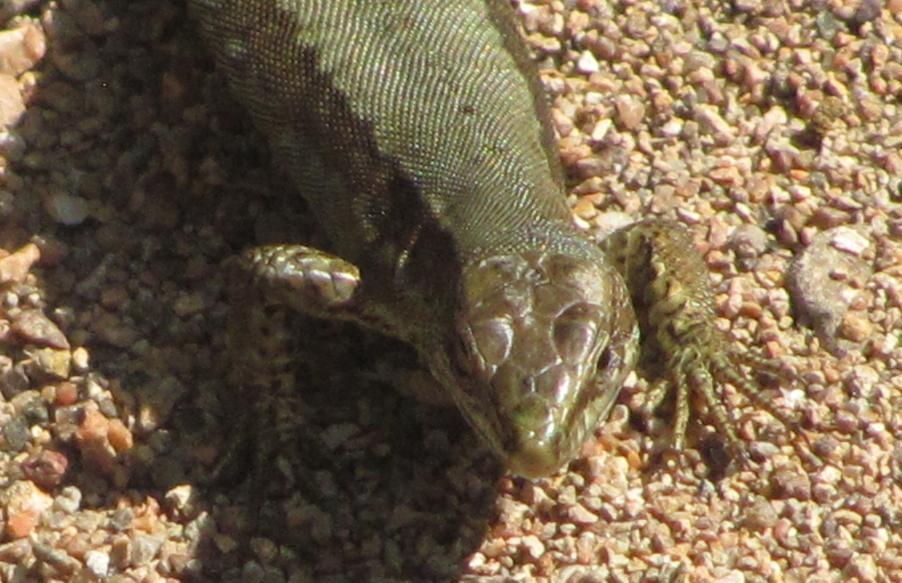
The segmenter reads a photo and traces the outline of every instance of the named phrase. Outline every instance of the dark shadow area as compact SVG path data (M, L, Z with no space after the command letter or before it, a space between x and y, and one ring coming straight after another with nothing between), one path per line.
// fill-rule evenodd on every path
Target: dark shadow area
M455 579L468 555L478 548L494 512L495 485L501 470L454 410L430 409L392 391L386 371L416 365L408 348L349 326L306 321L299 325L298 382L305 404L299 451L278 465L265 494L256 534L248 531L246 483L239 474L235 483L205 484L251 396L234 394L228 386L223 261L243 247L262 241L318 241L299 196L272 166L264 144L214 72L181 1L110 1L53 7L41 2L27 14L48 17L46 54L37 67L27 110L13 131L23 150L9 157L15 206L2 225L2 244L9 250L35 240L43 255L35 269L42 298L39 308L61 328L72 348L84 348L90 358L65 378L28 377L22 390L45 396L42 414L26 419L51 435L46 442L21 445L34 457L51 450L67 459L61 481L43 488L55 500L74 485L81 502L61 508L33 531L28 571L68 578L86 571L85 557L92 543L112 549L106 575L129 574L145 568L180 580L225 581L301 574L319 581L384 578L419 581ZM78 539L92 542L49 544L57 530L73 523L78 533L87 516L94 522ZM28 360L27 343L0 346L16 363ZM5 484L23 479L23 469L10 465ZM312 451L308 434L329 445L328 451Z

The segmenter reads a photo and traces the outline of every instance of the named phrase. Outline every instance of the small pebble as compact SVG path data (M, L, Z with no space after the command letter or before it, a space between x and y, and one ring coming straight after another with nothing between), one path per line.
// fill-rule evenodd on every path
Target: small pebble
M90 409L84 412L84 416L75 433L75 440L81 454L83 461L92 467L108 474L112 472L117 460L116 450L109 441L110 421L98 411Z
M24 310L13 321L12 330L22 341L58 350L66 350L70 348L68 341L61 330L39 310Z
M566 509L565 514L565 518L571 523L585 525L597 523L599 518L596 514L592 513L580 504L576 504Z
M595 73L600 70L599 64L594 55L589 51L583 51L577 63L577 69L580 73L587 74Z
M110 526L117 531L125 531L135 527L135 513L131 508L125 507L116 510L110 518Z
M780 499L786 499L809 500L811 496L810 492L811 486L809 477L805 474L786 469L776 472L773 477L773 493L775 498Z
M25 449L30 440L31 436L29 429L29 424L24 417L20 415L13 418L5 422L0 430L3 440L0 449L10 452L19 452Z
M166 493L165 498L168 508L182 517L191 517L197 512L197 496L194 487L188 484L175 486Z
M69 463L67 458L62 453L50 450L45 450L31 455L22 463L23 472L26 478L32 481L42 488L46 489L50 489L54 488L60 484L65 476Z
M4 257L0 256L0 285L10 283L23 283L31 268L41 257L40 249L34 243L29 243L24 246L13 253Z
M45 208L50 216L58 223L68 226L74 226L83 223L89 215L89 209L86 201L80 197L62 193L55 193L44 200Z
M110 556L106 553L95 550L90 550L85 554L84 561L87 568L94 576L99 578L106 577L109 571L110 563Z
M82 496L81 491L74 486L66 486L61 489L59 493L54 499L53 503L54 507L64 512L71 514L77 511L80 507Z
M54 380L60 380L68 378L71 370L71 353L67 350L57 350L50 348L39 348L25 351L32 361L32 369L40 376Z
M9 513L6 522L6 538L14 540L24 538L30 536L35 527L37 522L37 517L34 512L17 512Z
M758 499L754 503L747 511L743 520L743 525L754 530L764 530L771 527L776 523L778 516L773 506L768 500L762 499Z
M31 554L31 547L29 539L20 538L20 539L0 545L0 561L13 564L22 564L25 559Z
M25 103L22 98L18 83L14 76L0 73L0 126L5 127L11 127L17 124L25 111Z
M138 566L146 564L156 557L164 541L160 536L142 534L138 534L132 540L132 544L130 562L132 566Z
M851 285L855 282L866 282L873 271L872 263L863 256L871 244L861 247L863 239L848 228L838 227L817 235L809 246L793 260L787 275L789 289L795 306L815 330L823 343L834 352L839 353L848 349L837 337L837 332L845 317L849 306L858 293ZM862 336L857 334L853 325L848 330L853 338ZM842 241L841 249L836 247L837 238ZM840 280L837 274L844 274ZM858 251L853 254L850 249Z

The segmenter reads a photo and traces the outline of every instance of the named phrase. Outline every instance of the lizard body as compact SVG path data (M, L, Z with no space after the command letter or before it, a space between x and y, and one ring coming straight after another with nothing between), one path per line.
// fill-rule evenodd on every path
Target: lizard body
M287 396L295 390L285 371L291 365L277 350L253 352L260 335L281 338L249 301L289 307L317 316L352 320L410 342L469 422L514 473L530 477L552 474L577 455L581 444L607 414L636 358L639 330L631 303L639 301L648 312L641 331L664 350L678 391L676 433L680 445L688 414L688 387L698 388L733 442L736 438L714 393L712 374L752 390L751 383L735 373L724 335L717 330L704 266L681 227L659 220L641 222L609 239L604 249L586 240L571 224L544 95L506 0L191 0L203 34L234 91L268 139L275 156L309 204L333 246L327 251L289 244L252 249L241 257L232 301L247 312L234 317L232 336L239 368L239 383Z

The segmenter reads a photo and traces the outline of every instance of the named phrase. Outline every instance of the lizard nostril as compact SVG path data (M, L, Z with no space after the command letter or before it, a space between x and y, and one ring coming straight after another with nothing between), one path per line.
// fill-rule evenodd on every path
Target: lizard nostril
M463 338L455 334L451 343L451 350L449 351L451 364L455 373L460 376L464 376L468 374L471 366L471 360L468 348Z
M603 370L607 369L610 365L612 360L612 351L610 347L606 347L602 352L599 357L597 363L597 370Z

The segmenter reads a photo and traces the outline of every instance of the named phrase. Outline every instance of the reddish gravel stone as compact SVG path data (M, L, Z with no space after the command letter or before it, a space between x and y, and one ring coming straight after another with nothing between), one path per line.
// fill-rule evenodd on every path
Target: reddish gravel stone
M132 434L120 419L111 419L108 425L108 438L110 443L117 453L122 453L132 448L134 444L134 440Z
M76 443L86 464L108 474L112 472L116 463L117 455L109 440L110 422L101 412L89 408L85 413L84 418L75 433Z
M78 389L74 382L60 382L56 387L55 396L55 404L62 406L66 406L74 404L78 398Z
M37 516L32 512L19 512L11 515L7 518L6 525L6 534L8 539L20 539L29 536L35 528L37 520Z
M22 467L25 477L34 482L43 488L48 489L54 488L62 482L68 467L68 459L61 453L50 450L46 450L33 454L23 462Z

